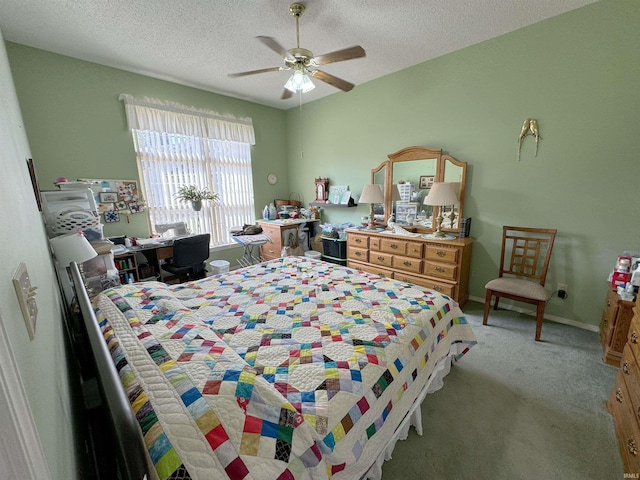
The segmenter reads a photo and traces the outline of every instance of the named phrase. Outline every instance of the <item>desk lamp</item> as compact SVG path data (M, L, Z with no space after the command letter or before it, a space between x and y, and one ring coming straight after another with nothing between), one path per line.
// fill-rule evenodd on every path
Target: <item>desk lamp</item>
M361 195L359 199L359 203L370 203L369 223L367 228L370 230L375 230L374 213L374 204L379 203L384 203L384 195L381 186L378 184L368 184L363 187Z
M85 281L82 264L98 255L94 249L81 231L77 233L69 234L56 237L50 239L50 244L57 261L61 268L66 270L72 261L78 264L83 281Z
M451 182L435 182L431 188L423 203L430 206L436 206L440 207L436 221L436 230L431 236L432 238L443 239L455 238L442 232L441 227L443 219L442 213L445 206L450 205L459 205L458 193L459 183Z

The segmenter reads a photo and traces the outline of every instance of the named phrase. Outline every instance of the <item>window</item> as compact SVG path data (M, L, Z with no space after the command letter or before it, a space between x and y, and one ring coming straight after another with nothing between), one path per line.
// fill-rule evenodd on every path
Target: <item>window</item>
M148 99L136 99L123 94L129 126L132 132L137 159L139 174L152 229L157 225L184 222L191 233L210 233L212 247L230 244L229 232L232 227L255 223L251 158L251 146L254 142L252 120L221 116L213 112L193 109L179 105ZM186 185L195 185L199 190L204 188L219 195L218 202L205 201L201 211L196 211L188 204L179 201L174 197L179 188Z

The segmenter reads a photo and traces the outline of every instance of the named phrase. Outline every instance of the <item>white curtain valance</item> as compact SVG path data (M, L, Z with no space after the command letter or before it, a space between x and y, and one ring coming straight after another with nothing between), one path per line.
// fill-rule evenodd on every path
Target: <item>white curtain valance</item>
M148 97L136 98L127 94L121 94L119 99L124 102L126 115L129 129L171 133L211 139L255 144L255 135L251 118L238 118L228 115L221 115L216 112L185 106L174 102L164 101Z

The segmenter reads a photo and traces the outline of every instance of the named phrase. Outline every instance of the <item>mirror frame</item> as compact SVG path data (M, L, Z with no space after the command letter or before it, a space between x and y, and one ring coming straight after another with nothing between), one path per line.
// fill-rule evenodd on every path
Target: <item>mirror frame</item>
M410 146L393 153L387 155L389 160L382 163L371 171L371 183L374 183L375 173L379 172L383 167L387 166L387 170L385 178L384 193L385 198L384 209L384 222L387 223L389 215L392 211L391 189L393 185L393 167L395 163L422 160L436 159L436 170L435 181L440 182L444 181L447 162L451 162L454 165L461 168L461 173L459 199L459 204L457 212L458 219L463 218L464 197L466 181L467 162L463 162L448 154L443 154L441 149L433 149L425 147L415 146ZM434 231L436 227L431 227L413 226L408 229L426 233ZM432 223L439 213L440 207L433 207L433 212ZM447 228L443 227L442 230L449 232L458 232L460 228Z

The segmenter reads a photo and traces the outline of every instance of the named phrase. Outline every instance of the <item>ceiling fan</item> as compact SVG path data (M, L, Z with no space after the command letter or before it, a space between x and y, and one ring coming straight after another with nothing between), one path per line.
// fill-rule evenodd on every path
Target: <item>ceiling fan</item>
M294 70L287 83L281 98L286 99L290 98L295 91L307 92L315 87L308 76L316 78L341 90L346 91L353 89L354 85L338 77L317 69L318 66L363 57L365 56L365 50L359 46L355 46L322 55L316 56L309 50L300 47L299 36L299 19L306 9L302 3L293 3L289 10L296 20L296 31L297 47L287 50L281 46L274 38L265 36L257 36L256 38L283 58L284 66L268 68L231 74L228 75L233 78L275 71L281 71Z

